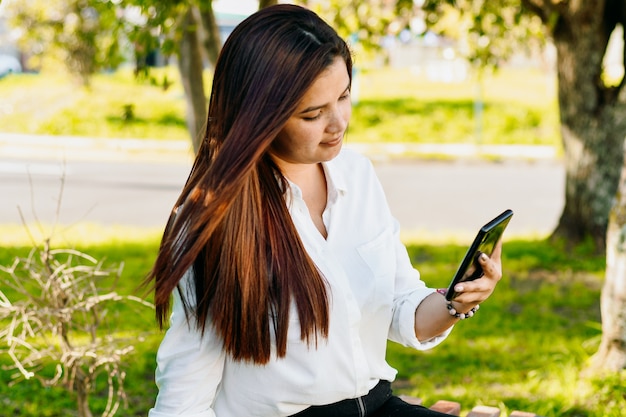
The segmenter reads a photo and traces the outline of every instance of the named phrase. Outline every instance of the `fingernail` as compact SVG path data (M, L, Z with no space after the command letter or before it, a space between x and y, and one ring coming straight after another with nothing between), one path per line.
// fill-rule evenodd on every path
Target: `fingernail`
M462 285L458 285L455 287L455 291L459 292L463 291L464 287Z
M488 257L485 253L483 253L480 255L482 260L485 261L489 258Z

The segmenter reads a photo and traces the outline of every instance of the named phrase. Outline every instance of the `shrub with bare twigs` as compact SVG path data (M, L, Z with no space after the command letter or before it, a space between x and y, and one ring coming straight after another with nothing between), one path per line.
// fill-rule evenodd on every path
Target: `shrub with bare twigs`
M125 401L123 359L133 351L137 336L132 339L115 334L107 320L108 307L115 303L131 303L152 308L151 304L137 297L119 294L112 290L122 271L123 264L116 268L105 268L102 262L85 253L72 249L51 249L49 240L45 240L43 245L34 247L26 258L16 258L10 266L0 266L0 353L8 355L13 362L6 367L14 372L12 384L25 379L37 378L46 386L60 385L75 393L79 417L89 417L93 415L89 402L90 394L94 392L97 379L105 380L108 388L107 401L102 417L113 417Z

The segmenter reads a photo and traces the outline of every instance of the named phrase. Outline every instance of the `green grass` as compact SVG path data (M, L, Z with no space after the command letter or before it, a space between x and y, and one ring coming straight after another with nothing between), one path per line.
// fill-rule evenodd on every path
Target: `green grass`
M486 76L481 84L483 111L479 124L473 114L478 85L474 77L458 83L433 82L406 69L378 69L358 72L354 94L358 96L349 132L350 142L468 143L545 145L560 148L556 99L553 78L538 71L508 69ZM13 75L0 79L0 125L3 132L101 137L188 140L185 122L185 103L177 72L174 68L154 69L150 77L136 79L128 68L109 74L99 74L93 78L90 88L81 87L68 77L50 73ZM133 117L124 117L128 106L132 107ZM161 87L166 77L171 86L166 90ZM210 74L206 73L206 87L210 88Z
M136 79L130 70L121 70L114 73L100 74L94 77L89 87L83 87L70 77L59 74L29 74L13 75L0 80L0 95L4 98L0 107L0 124L2 132L116 138L138 138L188 140L186 129L184 99L181 85L176 81L167 89L162 88L164 78L171 80L177 79L175 68L156 69L151 77ZM127 106L132 106L133 117L129 117Z
M359 102L355 107L349 134L350 140L357 142L465 143L543 145L560 147L556 98L552 78L545 74L534 70L505 69L486 77L480 85L483 104L482 117L479 125L474 116L478 84L472 77L461 83L449 83L433 82L413 73L408 69L385 69L361 74L358 82L360 86Z
M547 241L518 239L505 242L503 255L504 277L492 297L484 303L475 317L458 324L448 339L431 351L419 352L389 342L389 362L400 371L395 386L396 391L420 397L427 406L440 398L462 402L465 414L473 405L483 404L498 407L506 414L515 409L532 411L544 416L619 416L626 405L623 389L626 373L602 378L584 375L589 358L597 349L600 333L599 300L605 265L605 258L593 254L589 248L582 246L571 252ZM128 359L126 385L129 398L128 407L117 414L125 416L144 416L157 395L153 380L155 355L161 336L155 328L152 310L140 309L131 312L119 307L110 311L119 332L144 336L136 345L137 351ZM79 244L79 249L112 265L125 262L118 292L132 294L151 266L158 246L158 235L152 232L142 235L133 232L128 235ZM71 415L73 401L59 388L42 388L37 381L24 381L9 388L10 375L3 370L0 379L0 400L5 414L25 417ZM446 285L465 249L464 245L445 243L434 245L412 242L408 246L410 257L429 286L440 287ZM0 263L6 265L17 255L25 255L29 249L28 245L4 243L0 253ZM94 404L103 407L106 392L100 391L94 399Z

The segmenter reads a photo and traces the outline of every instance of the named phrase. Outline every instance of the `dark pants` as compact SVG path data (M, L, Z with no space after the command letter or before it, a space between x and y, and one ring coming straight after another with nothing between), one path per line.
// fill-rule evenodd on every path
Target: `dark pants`
M392 395L391 383L387 381L381 381L366 395L355 399L343 400L333 404L318 406L312 406L291 417L405 417L439 417L448 415L434 411L422 406L408 404L397 397Z

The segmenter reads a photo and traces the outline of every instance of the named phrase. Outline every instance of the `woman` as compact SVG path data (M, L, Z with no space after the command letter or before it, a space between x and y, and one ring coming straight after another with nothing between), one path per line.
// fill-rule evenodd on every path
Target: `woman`
M351 113L350 93L352 64L349 48L335 31L309 10L293 5L278 5L260 10L241 23L227 39L216 66L208 113L207 130L190 175L168 223L151 277L154 281L158 324L164 327L170 309L170 295L175 294L169 328L158 351L156 381L160 391L150 417L181 415L231 417L254 416L417 416L440 415L425 408L408 405L392 395L390 385L397 372L384 361L387 339L418 349L428 349L443 341L461 313L469 313L490 295L501 276L499 245L490 259L481 259L486 276L465 285L449 310L444 297L422 283L399 239L399 227L390 212L370 161L341 147Z

